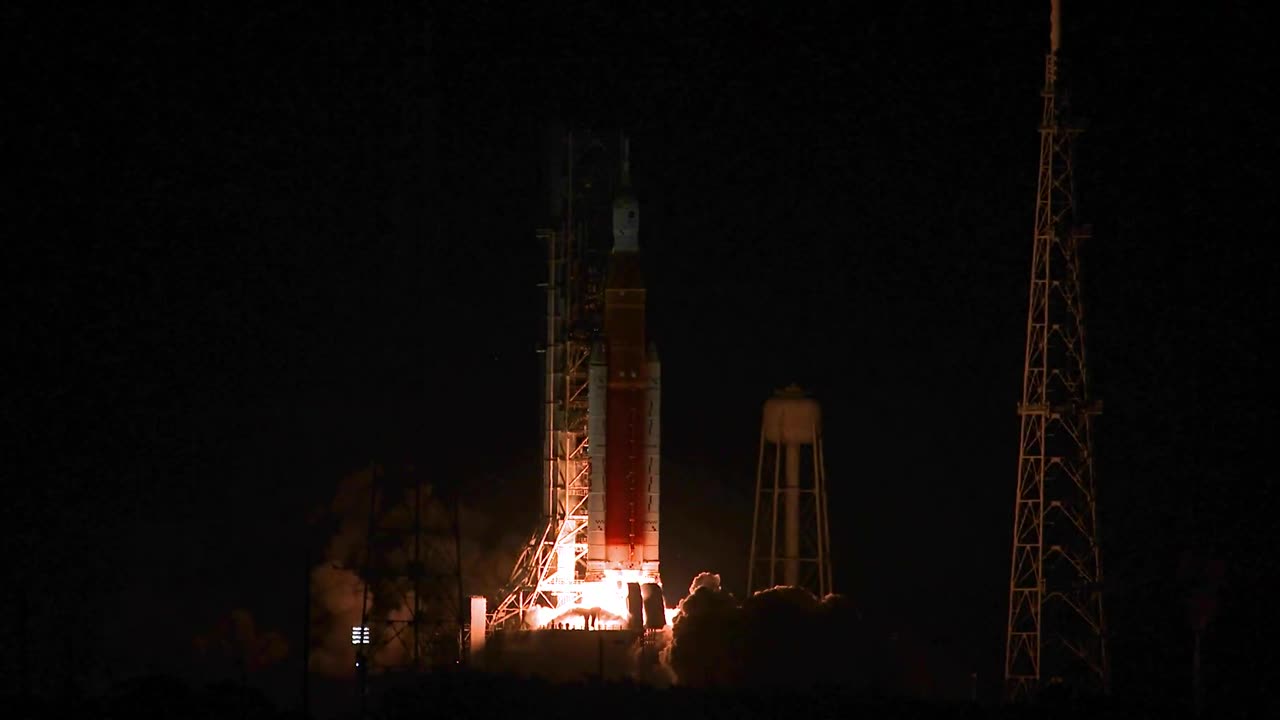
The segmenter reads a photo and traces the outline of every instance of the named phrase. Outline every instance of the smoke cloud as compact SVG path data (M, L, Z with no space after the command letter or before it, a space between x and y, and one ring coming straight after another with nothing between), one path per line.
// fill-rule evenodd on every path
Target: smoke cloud
M364 584L360 577L351 570L332 565L320 565L311 571L312 613L312 651L309 664L311 671L334 677L344 677L354 673L354 652L350 639L350 628L360 625L361 618Z
M263 632L258 629L251 613L244 609L235 609L216 623L213 628L196 636L193 643L198 653L203 657L223 660L232 663L241 674L257 672L283 660L288 655L288 644L281 634L273 630Z
M742 619L740 608L732 595L720 589L720 577L715 574L704 572L696 576L690 586L690 594L680 601L671 631L672 639L661 655L662 662L670 669L677 684L695 687L721 687L736 684L741 677Z
M721 583L720 575L704 571L695 576L690 585L689 594L691 595L696 592L699 588L706 587L715 591L720 591Z
M741 603L721 587L718 574L700 573L691 583L690 594L681 601L671 632L673 638L661 657L679 685L697 687L749 687L755 689L802 689L820 686L858 689L866 684L865 650L859 613L847 597L832 594L821 600L802 588L782 586L756 593Z

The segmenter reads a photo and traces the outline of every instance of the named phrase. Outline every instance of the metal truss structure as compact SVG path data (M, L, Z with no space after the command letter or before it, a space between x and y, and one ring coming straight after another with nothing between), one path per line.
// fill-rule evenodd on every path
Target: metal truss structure
M1100 412L1100 403L1091 401L1087 384L1084 313L1081 298L1079 247L1089 231L1076 226L1072 169L1072 143L1079 131L1066 124L1059 82L1059 8L1054 0L1050 52L1046 59L1036 208L1020 416L1019 453L1014 515L1004 678L1006 699L1013 701L1032 700L1044 687L1061 685L1081 693L1106 693L1108 675L1102 595L1103 581L1091 436L1091 419Z
M588 427L589 363L593 343L600 331L603 279L590 248L591 214L587 212L575 219L575 199L581 187L592 187L590 179L575 178L576 159L573 134L566 137L565 171L567 187L561 208L559 228L538 231L538 239L546 245L548 264L546 295L546 338L544 360L543 474L540 525L524 548L488 624L489 630L514 625L523 626L534 606L555 607L575 600L581 594L580 583L587 580L585 562L587 551L588 502L591 480L591 465L588 453Z
M379 658L377 672L419 671L456 664L461 659L466 623L460 621L464 606L462 593L457 499L444 499L433 486L424 482L410 466L389 472L380 465L372 464L366 556L361 573L364 580L361 620L369 644L359 644L361 677L371 672L374 658Z

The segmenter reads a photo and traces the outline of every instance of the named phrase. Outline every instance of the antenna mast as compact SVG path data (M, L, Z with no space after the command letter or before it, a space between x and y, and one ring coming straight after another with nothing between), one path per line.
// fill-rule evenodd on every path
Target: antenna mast
M1062 112L1058 79L1061 42L1060 0L1051 0L1050 51L1046 58L1035 223L1031 266L1022 397L1017 409L1020 417L1019 454L1014 516L1005 665L1005 694L1008 701L1032 700L1045 687L1062 685L1086 693L1105 693L1109 687L1102 598L1102 574L1090 421L1102 408L1088 394L1084 339L1085 329L1080 280L1079 244L1090 232L1076 225L1072 168L1072 142L1080 130L1068 126Z

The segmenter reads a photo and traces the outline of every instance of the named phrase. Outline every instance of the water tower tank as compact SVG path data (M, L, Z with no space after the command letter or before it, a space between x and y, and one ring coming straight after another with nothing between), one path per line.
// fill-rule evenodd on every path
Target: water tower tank
M799 387L792 385L777 392L765 402L763 413L763 428L766 441L784 445L805 445L814 443L816 434L820 429L821 415L819 403L814 399L806 396Z

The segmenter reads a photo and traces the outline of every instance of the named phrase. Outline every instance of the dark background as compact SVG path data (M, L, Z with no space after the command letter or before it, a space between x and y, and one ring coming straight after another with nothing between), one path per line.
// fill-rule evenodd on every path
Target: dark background
M792 380L813 389L824 405L836 582L878 626L909 636L944 694L964 694L975 671L986 694L999 684L1040 99L1049 3L705 4L406 4L369 11L354 4L285 2L269 8L206 3L138 9L8 7L6 149L16 181L7 195L6 354L13 363L5 415L11 462L4 521L12 581L4 602L7 631L3 676L57 688L72 680L193 669L191 638L238 606L289 640L290 655L262 678L290 702L298 672L305 551L326 539L305 521L332 498L339 480L373 459L412 459L458 485L492 528L525 536L536 516L542 250L532 231L546 222L542 134L554 118L630 129L653 333L663 355L663 576L676 598L697 570L715 570L738 593L744 582L760 403ZM1193 550L1221 559L1227 570L1204 652L1212 693L1251 695L1280 663L1258 634L1270 621L1258 583L1275 563L1265 549L1275 503L1266 450L1275 415L1262 355L1276 299L1276 216L1270 210L1274 58L1262 13L1247 3L1124 5L1067 1L1064 39L1074 108L1090 122L1077 151L1079 204L1095 235L1085 251L1090 372L1106 410L1095 427L1116 690L1139 697L1189 693L1190 643L1184 558Z

